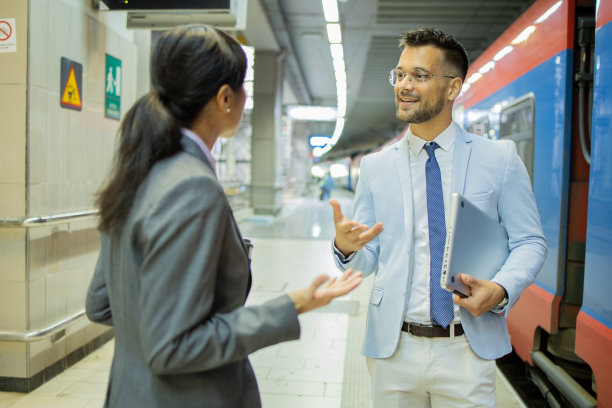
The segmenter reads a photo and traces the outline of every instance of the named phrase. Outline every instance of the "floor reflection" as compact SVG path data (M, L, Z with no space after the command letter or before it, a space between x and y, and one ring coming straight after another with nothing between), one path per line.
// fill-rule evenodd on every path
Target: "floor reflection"
M246 238L253 237L268 238L313 239L330 240L335 234L332 208L328 202L321 201L313 194L302 197L284 197L282 210L277 216L263 215L253 215L242 220L239 225L242 235ZM352 213L353 193L343 190L333 189L331 197L339 201L343 211L348 217Z

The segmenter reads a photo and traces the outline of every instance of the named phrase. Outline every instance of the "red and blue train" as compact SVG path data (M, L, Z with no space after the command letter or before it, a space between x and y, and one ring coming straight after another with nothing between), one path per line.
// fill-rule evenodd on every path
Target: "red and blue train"
M549 249L549 255L535 283L525 291L509 316L508 323L515 352L526 363L529 377L542 390L551 406L612 407L612 69L612 0L587 1L573 0L538 0L472 64L463 93L455 104L455 116L469 130L488 138L513 140L530 174Z

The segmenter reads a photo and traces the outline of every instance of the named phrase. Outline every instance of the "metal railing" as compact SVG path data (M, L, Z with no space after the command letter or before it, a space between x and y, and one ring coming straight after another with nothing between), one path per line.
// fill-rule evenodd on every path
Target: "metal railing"
M99 212L98 210L87 210L89 211L84 211L48 216L29 217L21 218L0 218L0 228L28 228L62 224L70 222L78 222L93 219L98 216Z
M96 218L99 214L99 210L90 210L56 215L18 218L0 218L0 228L27 228L38 227L85 221ZM85 315L85 311L82 310L74 314L45 328L33 331L24 332L0 331L0 341L11 342L28 342L39 341L57 334L75 321L80 319Z
M0 341L9 342L30 342L39 341L54 335L64 329L69 325L85 316L85 310L82 310L70 316L43 329L26 332L0 332Z

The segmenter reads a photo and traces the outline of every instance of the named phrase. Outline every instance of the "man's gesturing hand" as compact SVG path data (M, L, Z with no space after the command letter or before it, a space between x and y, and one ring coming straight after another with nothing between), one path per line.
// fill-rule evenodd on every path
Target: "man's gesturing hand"
M336 247L345 257L352 253L361 249L369 242L376 237L383 231L383 227L382 223L377 223L370 229L367 225L360 225L357 221L349 220L344 216L341 210L340 205L337 200L331 199L329 202L333 209L333 214L336 233L334 243Z

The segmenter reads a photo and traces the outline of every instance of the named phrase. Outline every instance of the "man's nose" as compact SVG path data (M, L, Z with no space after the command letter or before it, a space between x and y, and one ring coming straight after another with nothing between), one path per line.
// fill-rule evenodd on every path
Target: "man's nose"
M408 75L404 75L404 76L401 80L399 77L396 81L396 86L400 88L401 89L412 89L414 86L413 78L412 77Z

